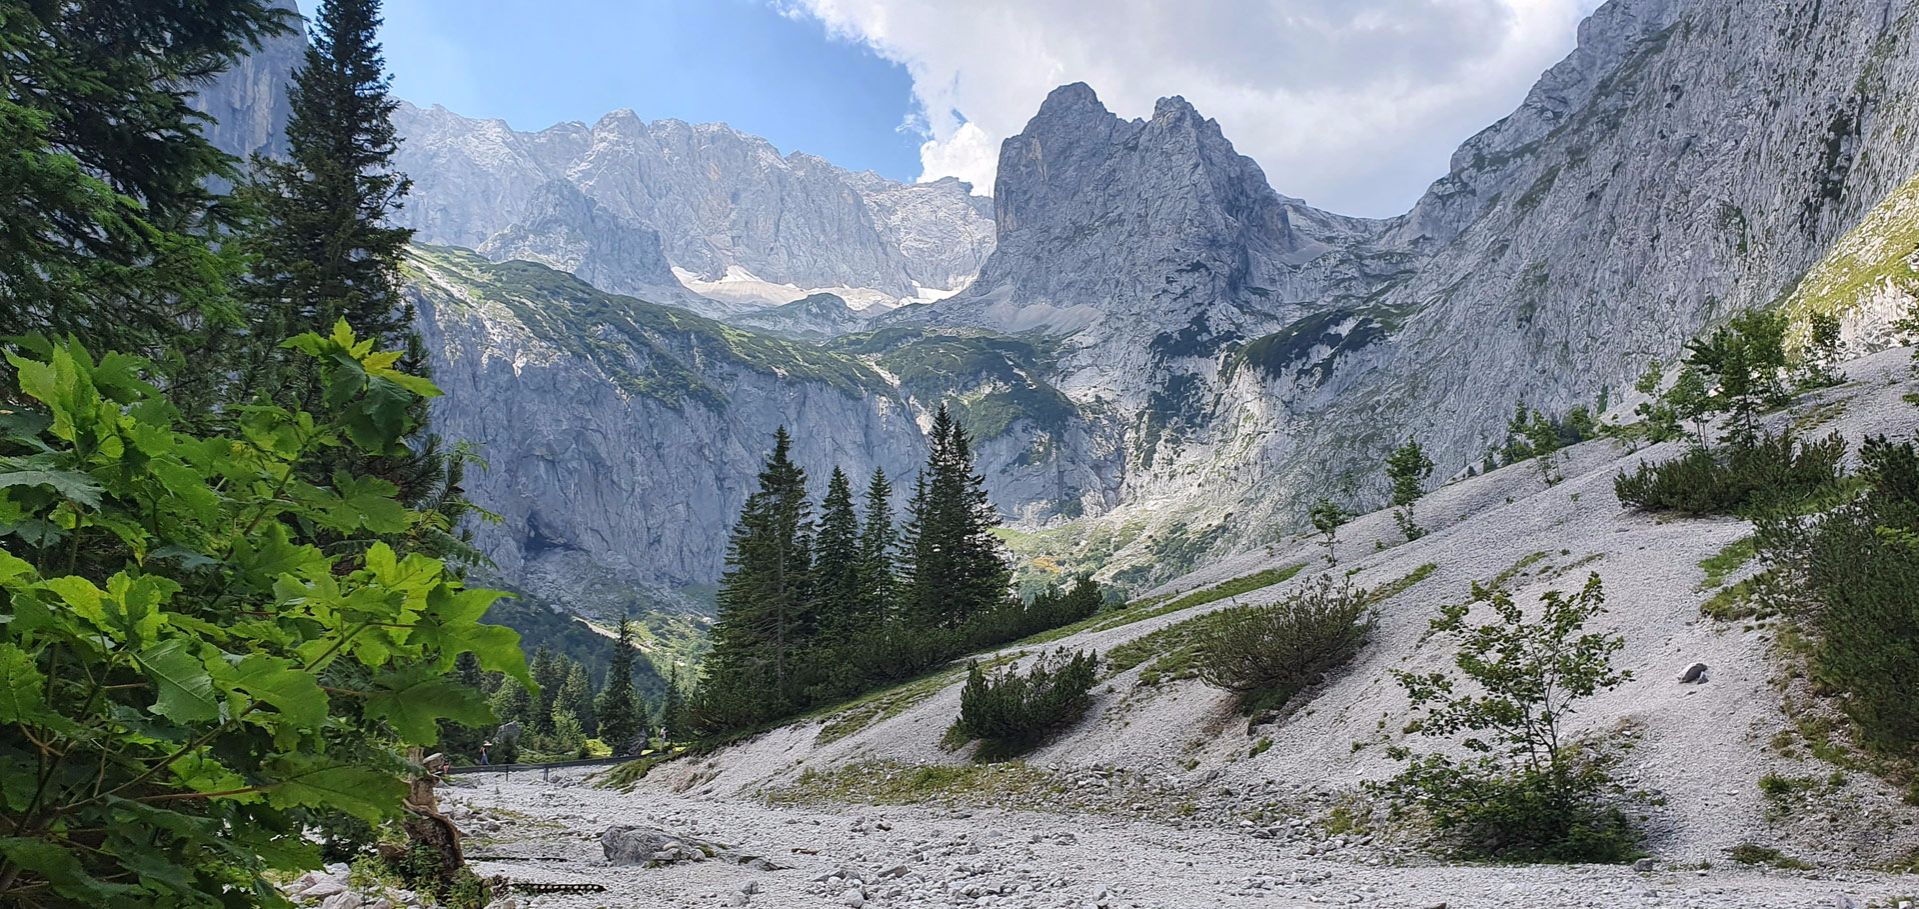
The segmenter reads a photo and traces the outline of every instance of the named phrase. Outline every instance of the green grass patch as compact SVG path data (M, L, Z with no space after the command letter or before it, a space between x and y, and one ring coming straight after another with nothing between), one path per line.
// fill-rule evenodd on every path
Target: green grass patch
M1754 537L1749 535L1728 545L1712 556L1698 562L1699 566L1706 574L1698 589L1702 591L1723 587L1727 578L1747 565L1756 555L1756 542Z
M827 803L846 803L880 805L913 805L957 802L1032 805L1036 800L1063 794L1067 788L1055 777L1017 760L994 764L940 765L915 766L889 762L862 763L824 772L805 770L792 786L767 791L766 800L773 805L797 805Z
M1100 613L1075 623L1028 637L1009 646L1026 647L1048 644L1081 633L1109 630L1272 586L1290 580L1305 568L1305 564L1295 564L1234 578L1216 585L1170 599L1163 595L1138 600L1119 610Z
M1550 553L1545 551L1535 551L1524 556L1494 577L1488 586L1492 588L1503 588L1513 579L1520 576L1533 566L1550 557Z
M1437 571L1438 567L1435 563L1424 563L1405 575L1370 591L1370 599L1377 604L1393 598L1421 582Z
M1727 849L1728 857L1736 863L1744 865L1761 865L1790 870L1809 870L1814 866L1804 861L1788 855L1775 848L1745 843Z
M1757 577L1744 579L1729 586L1722 587L1701 605L1701 614L1719 621L1733 622L1770 617L1758 607L1755 594L1758 582Z

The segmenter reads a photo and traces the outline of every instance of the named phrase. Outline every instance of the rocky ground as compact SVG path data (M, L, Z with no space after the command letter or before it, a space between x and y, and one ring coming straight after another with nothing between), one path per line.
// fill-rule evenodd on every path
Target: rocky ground
M1339 836L1281 821L1282 834L1254 822L1220 824L1209 818L1128 817L1105 811L1061 813L1039 798L1019 810L935 805L848 808L742 799L706 799L595 789L576 771L511 778L468 778L446 798L474 836L468 850L479 871L523 882L587 883L605 886L602 892L515 897L522 909L623 909L627 907L1032 907L1036 909L1198 909L1202 907L1354 905L1416 909L1491 907L1821 907L1898 907L1919 896L1919 877L1856 872L1785 871L1656 863L1651 867L1445 865L1364 835ZM701 860L665 859L655 866L610 864L601 840L608 828L634 826L728 849L732 854Z

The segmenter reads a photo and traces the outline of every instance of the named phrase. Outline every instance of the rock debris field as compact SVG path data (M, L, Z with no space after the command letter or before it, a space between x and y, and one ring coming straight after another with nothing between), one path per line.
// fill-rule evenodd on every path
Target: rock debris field
M478 871L526 882L598 883L605 892L513 897L522 909L626 909L630 907L1058 907L1062 909L1202 909L1212 907L1360 906L1461 909L1503 907L1895 907L1919 894L1919 878L1856 872L1829 873L1657 867L1650 871L1608 866L1444 866L1388 847L1319 845L1257 836L1241 827L1183 829L1153 820L990 809L776 807L744 800L711 800L601 790L582 783L580 774L557 772L547 782L532 774L505 782L482 778L446 794L474 838L468 849ZM615 826L639 826L737 850L748 861L673 859L651 867L608 863L601 835Z

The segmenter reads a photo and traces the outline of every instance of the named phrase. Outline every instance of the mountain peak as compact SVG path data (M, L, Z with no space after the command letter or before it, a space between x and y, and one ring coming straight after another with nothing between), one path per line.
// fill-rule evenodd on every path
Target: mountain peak
M1060 86L1051 91L1040 106L1033 119L1038 120L1088 114L1112 116L1092 88L1086 82L1075 82Z

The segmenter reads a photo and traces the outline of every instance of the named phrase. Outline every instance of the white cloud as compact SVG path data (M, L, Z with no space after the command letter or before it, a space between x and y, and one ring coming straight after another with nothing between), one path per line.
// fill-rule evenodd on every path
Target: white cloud
M1516 107L1538 74L1571 50L1575 26L1596 0L903 0L771 0L789 15L817 19L836 37L861 43L909 70L920 109L913 124L928 135L922 150L923 180L953 174L989 193L1000 140L1019 132L1050 89L1070 81L1087 81L1111 110L1124 117L1146 117L1159 96L1181 94L1220 124L1239 150L1259 161L1276 189L1333 210L1366 215L1398 214L1444 169L1456 144Z

